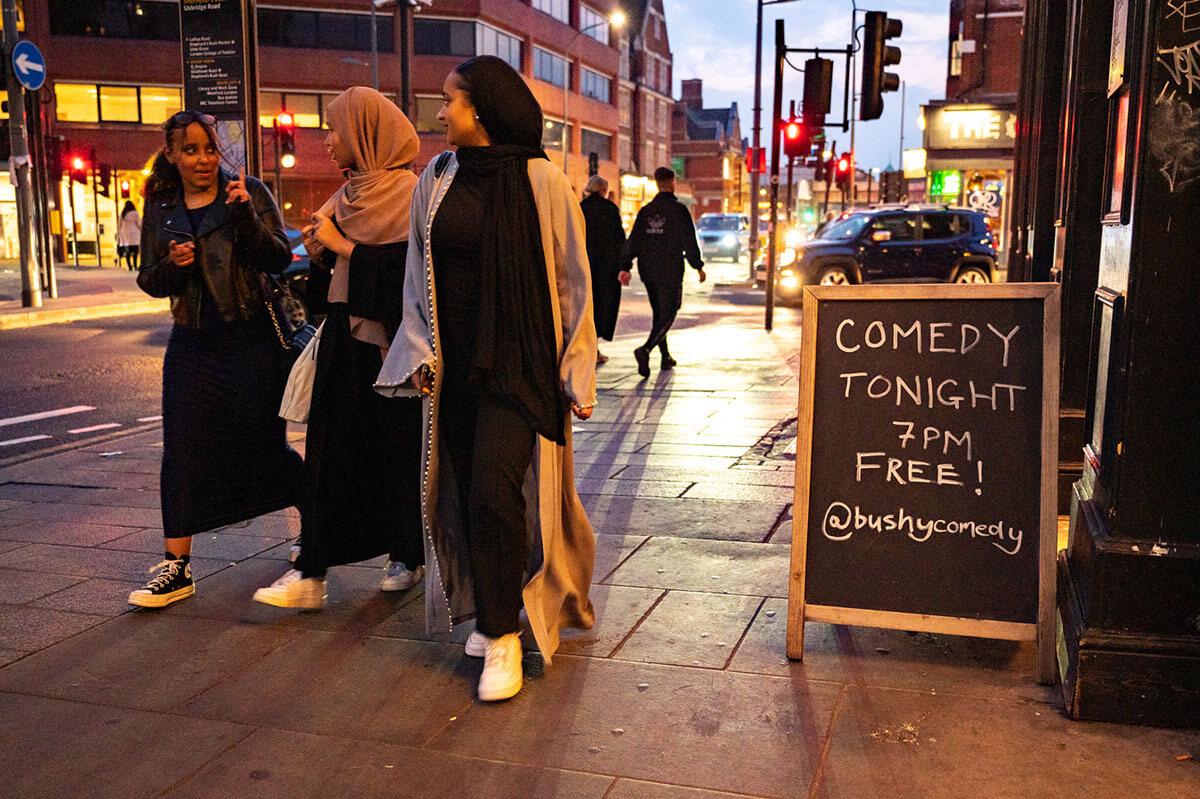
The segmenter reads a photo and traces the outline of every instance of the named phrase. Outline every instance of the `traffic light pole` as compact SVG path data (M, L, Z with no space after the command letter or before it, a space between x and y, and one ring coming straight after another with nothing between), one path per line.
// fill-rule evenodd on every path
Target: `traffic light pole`
M276 202L281 210L283 206L282 189L282 178L280 144L280 139L277 119L273 119L272 128L272 132L274 159L274 186L276 198Z
M89 168L90 182L93 190L94 206L93 204L97 267L103 267L101 244L101 229L98 196L99 171L94 147L90 153L90 161Z
M24 99L24 89L18 79L15 69L9 66L4 70L7 74L7 92L9 111L8 133L10 145L9 169L15 186L15 196L18 214L18 235L23 307L42 307L40 277L34 253L35 236L31 184L31 174ZM3 58L6 64L11 64L11 55L18 42L16 0L3 0Z
M793 198L794 168L795 158L789 155L787 171L786 208L786 219L789 224L792 222L793 214ZM790 103L790 108L789 119L794 119L796 115L795 102L793 99Z
M773 328L773 320L775 300L775 281L777 254L779 181L780 164L782 103L783 87L783 69L786 56L784 29L784 21L780 18L775 25L774 90L771 145L770 212L768 227L768 241L765 312L765 328L769 333Z

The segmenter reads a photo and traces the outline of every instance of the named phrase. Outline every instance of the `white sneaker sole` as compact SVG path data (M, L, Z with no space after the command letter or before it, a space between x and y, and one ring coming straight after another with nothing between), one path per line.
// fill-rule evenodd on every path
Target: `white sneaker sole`
M149 608L162 608L193 595L196 589L194 584L166 594L154 594L138 591L131 592L127 600L128 605Z
M316 595L308 595L297 597L289 597L277 594L267 589L257 589L253 596L253 601L279 608L295 608L315 610L323 609L326 601L326 594Z
M424 567L418 567L416 571L409 572L407 577L385 578L381 581L380 590L386 592L395 592L407 590L421 583L424 576Z
M486 640L480 641L472 634L465 643L464 647L464 651L467 656L472 657L482 658L486 653L487 644Z
M518 671L515 681L499 686L493 686L486 688L480 684L477 695L480 701L487 702L493 702L506 700L515 696L522 690L523 684L523 677Z

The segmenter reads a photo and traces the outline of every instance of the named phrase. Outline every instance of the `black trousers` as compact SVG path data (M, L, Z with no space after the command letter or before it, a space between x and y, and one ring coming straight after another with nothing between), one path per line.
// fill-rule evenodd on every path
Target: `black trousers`
M648 351L658 346L663 357L669 357L667 334L674 322L682 303L682 282L646 282L645 286L652 309L652 325L649 336L642 348Z
M493 638L520 631L519 617L528 551L523 485L534 454L535 434L519 413L481 391L470 381L447 374L441 392L439 429L446 444L457 485L460 508L466 532L471 576L474 586L477 631Z

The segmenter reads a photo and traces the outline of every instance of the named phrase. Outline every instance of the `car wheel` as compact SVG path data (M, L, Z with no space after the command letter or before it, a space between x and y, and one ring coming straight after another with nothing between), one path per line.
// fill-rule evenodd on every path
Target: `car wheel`
M854 282L845 266L827 266L820 269L817 276L817 284L824 286L850 285Z
M991 283L990 276L986 270L978 266L969 265L961 268L955 276L954 282L960 284L986 284Z

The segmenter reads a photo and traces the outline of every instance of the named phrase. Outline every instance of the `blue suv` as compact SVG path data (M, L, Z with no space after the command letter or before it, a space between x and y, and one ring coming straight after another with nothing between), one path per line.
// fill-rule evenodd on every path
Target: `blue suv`
M930 282L991 283L997 263L995 240L982 212L944 206L885 207L851 212L827 224L813 239L783 250L777 261L776 294L781 301L799 300L803 285L837 285L874 282ZM765 268L760 266L757 272L760 284L765 284Z

